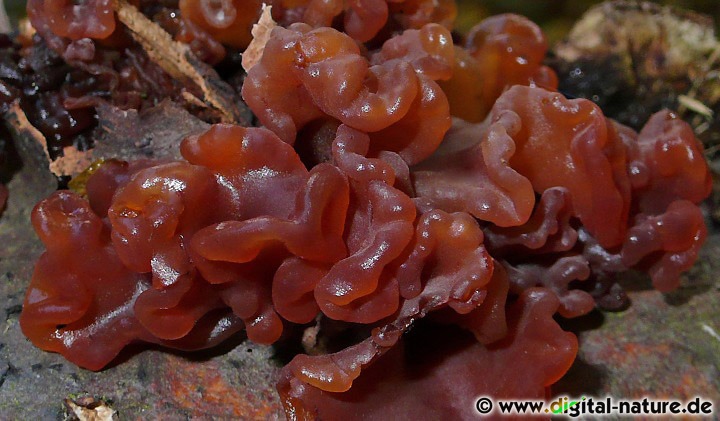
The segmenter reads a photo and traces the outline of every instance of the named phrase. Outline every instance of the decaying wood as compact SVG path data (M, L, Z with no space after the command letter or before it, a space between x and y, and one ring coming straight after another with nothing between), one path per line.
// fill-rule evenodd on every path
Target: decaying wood
M133 109L127 110L122 110L109 104L101 104L97 107L98 119L98 127L92 136L95 141L94 158L130 160L141 158L166 159L180 159L179 144L187 136L201 133L207 130L210 126L177 104L169 100L165 100L156 106L141 112Z
M561 81L560 90L570 95L591 98L599 104L607 115L637 129L646 121L650 114L662 108L673 108L694 127L696 133L706 145L720 144L720 65L720 45L712 18L692 12L648 2L618 0L605 2L590 9L574 26L565 40L554 47L553 66L558 70Z
M63 147L63 155L53 161L49 156L46 139L41 132L30 123L25 113L16 99L11 105L5 117L9 127L16 135L16 149L30 161L25 163L41 167L48 167L55 176L73 176L85 170L93 160L91 151L80 151L73 146ZM48 184L54 184L53 180Z
M187 45L173 40L168 33L141 13L137 8L124 0L117 0L114 5L119 20L128 27L133 37L143 48L150 58L174 78L183 81L191 82L201 90L204 102L221 112L223 122L247 125L250 123L250 115L248 110L241 106L242 102L233 88L222 80L213 68L196 57Z

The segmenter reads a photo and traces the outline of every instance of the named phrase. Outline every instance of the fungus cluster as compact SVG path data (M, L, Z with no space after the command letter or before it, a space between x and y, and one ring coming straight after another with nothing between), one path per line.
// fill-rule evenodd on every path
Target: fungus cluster
M669 111L655 113L639 133L604 117L600 109L587 99L568 99L558 92L556 74L542 63L548 44L535 24L516 15L498 15L477 25L462 43L454 43L450 30L456 7L449 1L275 1L278 26L242 85L242 97L263 127L218 124L181 142L181 161L106 161L86 182L87 197L61 190L36 205L31 220L46 249L37 263L20 320L23 331L39 348L60 353L77 365L99 371L128 344L140 341L188 351L211 347L243 329L252 341L272 345L290 328L332 319L337 338L319 355L299 354L282 370L278 390L287 413L299 419L333 418L338 414L434 414L472 416L476 396L541 398L571 365L577 350L576 336L561 329L553 316L576 317L590 312L598 302L617 307L615 277L631 268L647 272L658 290L670 291L696 259L707 232L698 204L708 195L712 184L700 145L689 126ZM58 41L65 47L87 40L89 46L123 30L104 1L74 4L56 0L31 0L28 5L33 23L48 45ZM182 24L224 48L245 48L250 26L259 14L259 2L180 0Z

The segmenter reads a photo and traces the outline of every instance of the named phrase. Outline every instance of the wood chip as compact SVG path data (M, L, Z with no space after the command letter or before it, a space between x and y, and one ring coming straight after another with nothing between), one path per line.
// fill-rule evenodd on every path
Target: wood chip
M62 156L55 160L50 162L49 168L56 176L73 176L82 172L94 161L92 157L93 153L92 150L86 151L80 151L76 148L72 146L63 148L63 156Z
M67 397L64 402L67 410L79 420L82 421L110 421L114 420L116 411L109 407L106 403L101 400L97 400L91 397L85 397L74 400Z

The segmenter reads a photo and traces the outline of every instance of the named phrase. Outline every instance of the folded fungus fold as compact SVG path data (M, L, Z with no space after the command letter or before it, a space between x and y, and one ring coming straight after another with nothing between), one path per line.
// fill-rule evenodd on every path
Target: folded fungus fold
M543 62L548 43L535 23L511 14L489 17L456 43L451 32L456 9L452 0L272 1L277 23L259 61L242 81L241 96L262 127L218 124L181 142L179 160L106 161L87 179L85 196L60 190L34 207L31 221L46 248L35 267L20 319L23 332L38 348L59 353L81 367L98 371L113 361L125 346L139 341L187 351L212 347L242 330L256 343L275 344L287 331L329 318L356 340L320 355L297 355L281 372L277 389L289 419L378 418L400 416L473 418L477 396L542 399L573 362L578 346L575 334L563 331L553 316L578 317L591 311L625 270L646 272L659 291L672 290L696 259L707 232L698 204L710 194L711 180L701 147L689 126L670 111L655 113L639 133L606 118L598 106L586 99L567 99L557 91L557 76ZM151 98L173 97L174 79L159 75L160 86L150 87L150 64L117 21L110 3L101 1L30 0L27 9L39 36L29 48L42 48L95 77L83 86L69 80L52 82L29 109L50 109L55 118L70 112L81 127L80 109L91 114L98 101L122 101L129 109L153 106L136 94L147 88ZM199 56L215 65L229 51L242 51L251 40L250 29L260 14L260 1L183 0L156 6L135 2L142 11L193 50L212 43L219 54ZM80 129L54 125L58 140L72 138ZM132 61L111 62L109 54L121 52Z

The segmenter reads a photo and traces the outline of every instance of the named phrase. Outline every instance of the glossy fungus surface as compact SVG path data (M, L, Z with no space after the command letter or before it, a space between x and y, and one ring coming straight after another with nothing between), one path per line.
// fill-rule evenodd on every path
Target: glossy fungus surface
M86 180L86 196L60 190L35 206L31 222L46 248L36 265L19 320L24 333L37 347L62 354L73 363L96 371L110 364L127 344L145 342L183 350L207 349L243 329L251 341L268 345L314 324L327 347L296 355L281 371L278 390L289 419L408 416L470 418L477 396L542 399L573 362L578 340L559 326L554 317L579 317L599 304L619 309L617 277L631 269L645 272L660 291L672 290L696 259L707 232L698 204L710 194L711 180L701 147L689 126L668 110L654 114L639 133L606 118L593 102L563 97L553 72L543 64L548 42L535 24L517 15L500 15L481 22L459 42L453 42L454 2L443 0L272 0L275 26L257 64L245 74L227 70L250 40L250 28L261 10L257 1L185 0L138 7L166 31L228 74L262 127L217 124L182 141L180 160L107 160ZM64 142L76 142L92 128L97 107L109 102L124 109L141 110L154 107L163 97L186 102L189 92L155 65L131 39L114 38L115 19L108 3L31 0L27 8L39 35L29 48L21 76L2 79L4 104L21 97L30 120L61 149ZM184 103L187 110L213 122L201 105Z
M243 98L264 125L286 142L294 144L298 131L314 120L332 118L350 127L370 134L372 141L370 147L373 154L383 151L398 152L408 163L415 163L427 157L436 149L450 125L450 119L447 99L435 80L449 76L453 52L451 34L442 26L431 24L419 30L408 30L400 37L389 40L378 53L368 60L349 36L330 28L313 29L305 24L296 24L287 29L278 27L274 29L260 62L250 70L243 86Z

